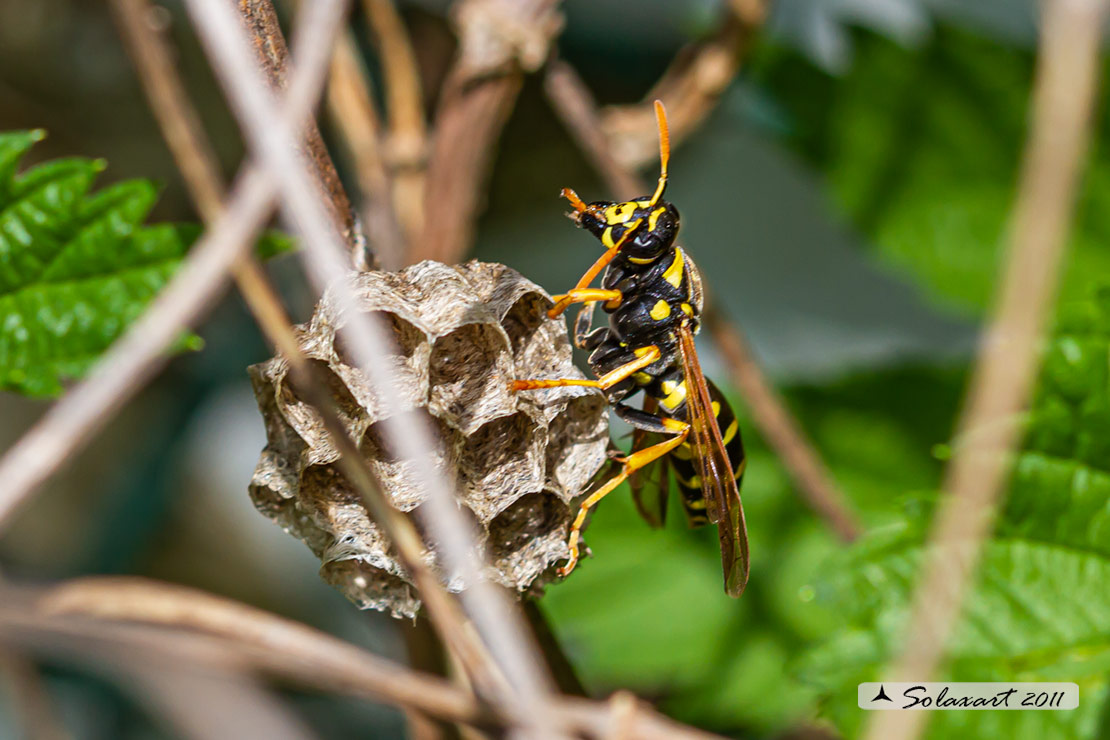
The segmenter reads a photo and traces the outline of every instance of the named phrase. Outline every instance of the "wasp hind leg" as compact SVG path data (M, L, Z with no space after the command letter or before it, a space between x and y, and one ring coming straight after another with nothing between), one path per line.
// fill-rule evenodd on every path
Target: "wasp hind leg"
M581 531L589 511L635 472L667 454L686 441L691 427L683 421L658 416L618 404L615 409L617 414L639 428L651 431L674 434L676 436L644 449L633 452L625 458L617 460L622 464L621 470L583 501L572 525L568 539L570 554L567 563L558 570L558 574L564 577L570 573L576 565L580 554L579 542L581 537Z

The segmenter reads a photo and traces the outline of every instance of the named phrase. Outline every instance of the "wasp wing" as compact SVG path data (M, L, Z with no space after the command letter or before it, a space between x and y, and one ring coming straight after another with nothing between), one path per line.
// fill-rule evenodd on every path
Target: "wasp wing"
M711 396L697 356L693 334L688 325L682 325L678 331L679 345L687 391L687 415L694 441L694 459L700 475L710 520L717 523L721 549L726 591L730 596L737 597L744 591L749 575L749 547L744 516L739 491L713 409Z
M629 479L634 501L638 512L652 527L660 528L665 524L667 499L669 495L670 479L668 456L663 456L654 463L633 472ZM636 428L633 433L632 452L636 451L664 441L665 436ZM655 414L657 407L657 400L647 395L643 407L644 412Z

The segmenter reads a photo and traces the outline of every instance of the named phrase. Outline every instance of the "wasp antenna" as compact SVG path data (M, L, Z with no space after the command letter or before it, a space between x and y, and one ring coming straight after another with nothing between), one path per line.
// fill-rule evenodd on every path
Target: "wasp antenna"
M660 145L661 172L656 190L650 202L653 207L661 198L666 187L670 147L669 133L665 109L661 100L655 99L654 106L658 125Z
M561 197L567 199L577 213L581 213L588 207L572 189L564 187L561 191Z

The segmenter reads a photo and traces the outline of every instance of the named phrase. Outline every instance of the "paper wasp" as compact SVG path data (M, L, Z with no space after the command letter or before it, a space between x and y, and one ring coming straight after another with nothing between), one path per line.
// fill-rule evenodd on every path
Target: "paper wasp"
M578 563L580 532L589 510L629 477L640 513L654 526L662 526L669 489L668 465L673 468L690 525L718 524L726 593L738 597L746 585L749 572L748 540L739 491L745 460L737 420L723 395L702 373L695 347L703 301L701 281L696 265L675 242L680 218L674 205L662 199L668 179L669 139L664 107L655 101L660 140L661 172L654 195L625 202L583 202L572 189L561 191L574 209L571 219L598 238L607 250L568 293L557 296L549 315L557 318L573 303L585 303L574 323L575 345L590 352L589 363L598 380L566 379L515 380L514 391L577 385L602 389L617 415L635 428L632 453L614 458L622 469L583 500L569 535L570 559L558 572L565 577ZM609 326L590 331L594 308L600 302L609 316ZM627 405L626 400L639 390L645 393L643 409ZM603 269L602 288L588 287ZM646 490L644 477L650 472L653 491Z

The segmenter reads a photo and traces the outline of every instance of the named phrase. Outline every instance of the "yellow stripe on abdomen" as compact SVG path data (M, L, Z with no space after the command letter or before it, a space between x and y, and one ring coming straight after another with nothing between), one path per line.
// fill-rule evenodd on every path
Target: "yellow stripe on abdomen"
M724 433L722 437L722 442L727 445L736 435L738 431L738 420L734 419L733 420Z
M695 475L688 479L681 478L676 469L675 474L676 480L683 486L690 489L702 489L702 482L699 475Z
M687 394L686 382L683 379L681 382L669 381L662 382L662 390L666 395L661 399L659 399L660 406L669 412L673 412L676 409L685 401Z

